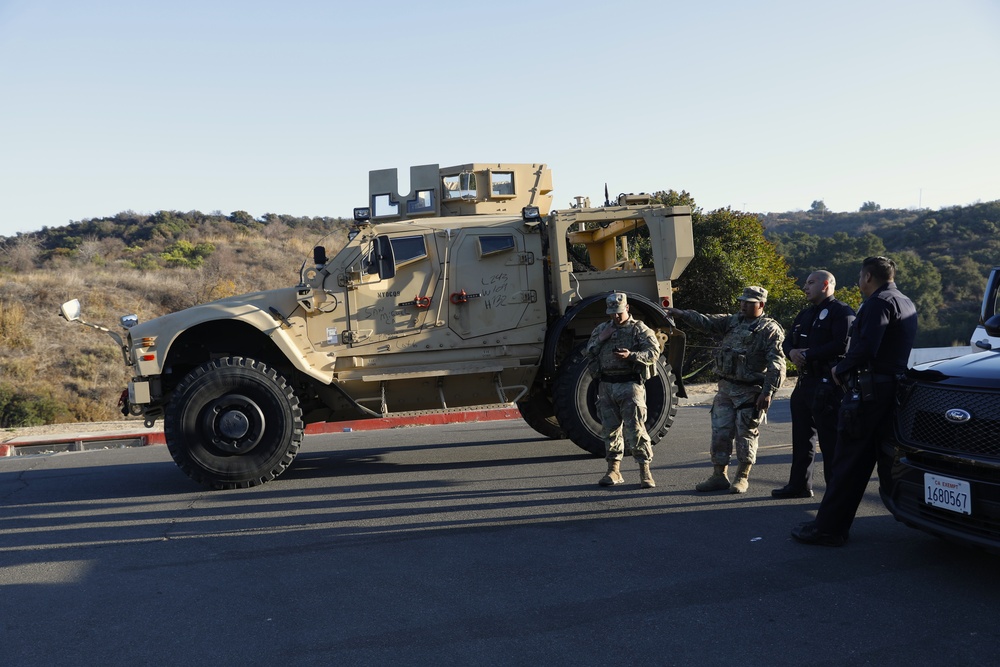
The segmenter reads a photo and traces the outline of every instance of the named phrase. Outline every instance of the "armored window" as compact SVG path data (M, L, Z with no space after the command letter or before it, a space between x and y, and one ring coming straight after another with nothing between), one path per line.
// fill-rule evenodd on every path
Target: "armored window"
M373 217L378 217L395 216L399 214L399 204L393 202L389 194L382 194L380 195L373 195Z
M507 197L514 196L515 192L514 187L514 177L513 172L490 172L491 188L491 196L496 197Z
M415 197L406 202L406 209L408 214L433 213L435 208L434 201L433 190L421 190L417 191Z
M423 236L409 236L405 237L397 237L389 239L391 244L396 268L407 264L427 257L425 241Z
M491 235L487 236L481 236L477 238L479 258L498 254L502 252L512 251L516 248L514 239L512 235Z
M475 199L477 196L477 183L476 174L471 172L464 172L460 174L451 176L444 176L442 180L444 196L445 200L464 199Z

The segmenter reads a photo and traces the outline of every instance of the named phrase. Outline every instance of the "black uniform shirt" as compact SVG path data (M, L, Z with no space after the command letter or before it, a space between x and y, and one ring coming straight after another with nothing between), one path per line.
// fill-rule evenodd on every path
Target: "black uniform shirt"
M917 329L917 313L911 300L899 291L894 282L888 282L877 290L862 303L851 330L850 343L845 358L836 368L839 375L854 369L863 369L870 363L875 374L894 375L905 372Z
M792 349L806 349L806 371L826 376L843 355L846 349L848 333L855 317L852 307L830 296L818 304L812 305L802 310L795 319L789 336L784 341L783 348L787 357Z

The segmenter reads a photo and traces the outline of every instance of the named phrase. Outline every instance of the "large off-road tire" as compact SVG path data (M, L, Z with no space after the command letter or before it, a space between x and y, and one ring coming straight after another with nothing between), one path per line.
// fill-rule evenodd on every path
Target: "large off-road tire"
M605 457L605 447L601 434L601 425L596 411L598 383L592 379L588 370L589 360L579 352L574 353L569 363L563 365L556 377L555 386L555 415L566 434L576 445L596 456ZM676 415L678 402L672 369L662 355L657 360L657 374L645 383L647 410L647 419L645 425L651 441L655 445L665 436Z
M516 403L523 419L530 427L540 434L551 439L566 439L567 435L560 425L554 414L554 407L551 397L541 392L536 392L531 394L523 400Z
M298 398L281 375L257 361L238 357L227 357L206 363L189 373L176 388L165 412L164 431L168 448L177 465L192 479L204 485L219 489L245 488L262 484L275 478L289 466L299 449L305 431Z

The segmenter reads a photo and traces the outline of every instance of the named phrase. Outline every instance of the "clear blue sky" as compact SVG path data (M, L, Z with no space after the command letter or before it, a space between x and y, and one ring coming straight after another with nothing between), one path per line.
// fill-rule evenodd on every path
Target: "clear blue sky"
M0 0L0 236L131 210L147 214L161 209L344 216L365 202L369 169L472 162L546 162L553 170L556 207L565 207L575 194L602 201L605 181L613 195L622 191L688 190L704 210L726 206L758 212L801 210L820 198L834 211L856 210L869 199L887 208L936 208L1000 199L1000 7L996 0L732 1L493 0L489 2L177 0Z

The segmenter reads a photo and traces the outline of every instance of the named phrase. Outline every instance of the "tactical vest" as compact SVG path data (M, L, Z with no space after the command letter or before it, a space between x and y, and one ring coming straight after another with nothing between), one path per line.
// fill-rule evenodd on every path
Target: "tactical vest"
M590 364L588 370L593 377L597 377L602 373L636 373L643 382L648 380L656 375L656 363L646 364L631 359L620 359L614 355L614 350L618 348L625 348L633 351L638 348L646 336L655 336L645 324L633 318L622 326L616 326L609 322L602 325L614 327L611 338L602 345L598 354Z
M767 339L759 335L770 322L777 328L778 324L769 318L762 316L752 320L743 322L728 331L714 353L714 360L717 373L724 378L740 383L753 384L762 384L766 380L767 362L767 350L763 344ZM784 379L784 374L782 371L773 388L780 386Z

